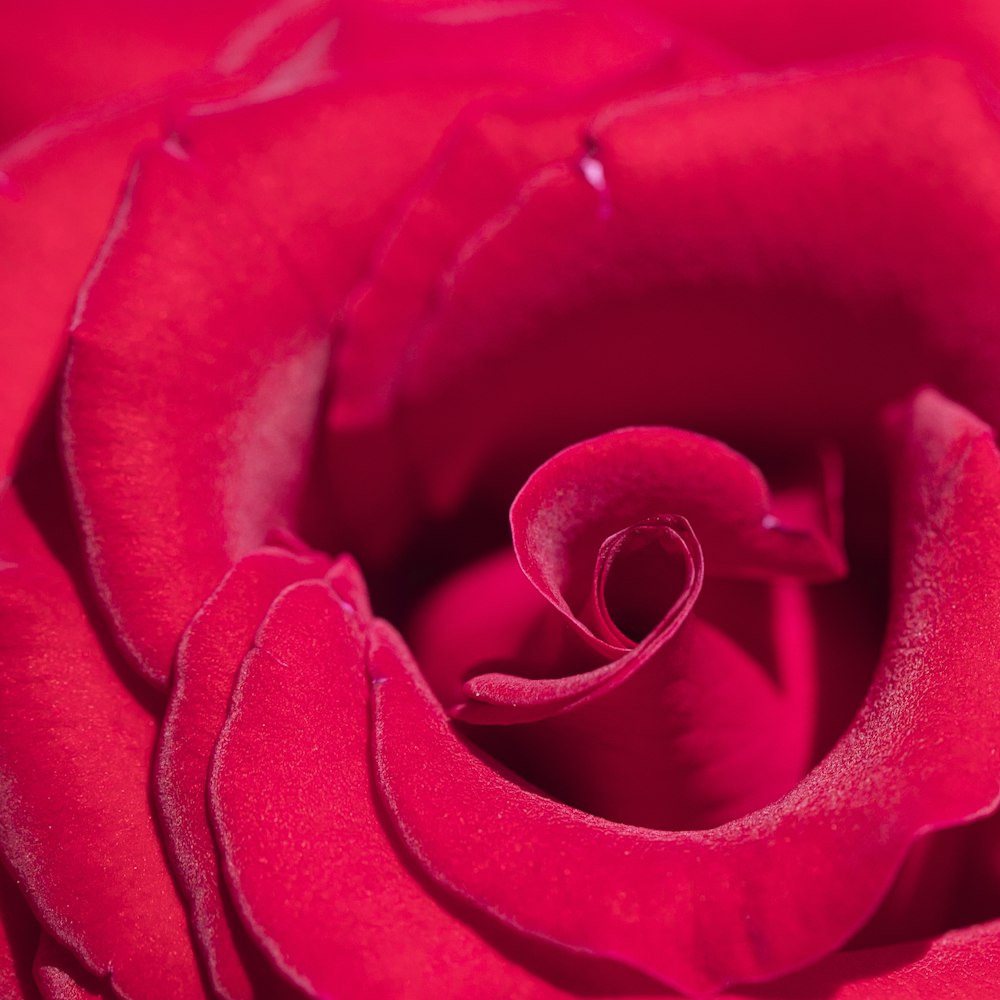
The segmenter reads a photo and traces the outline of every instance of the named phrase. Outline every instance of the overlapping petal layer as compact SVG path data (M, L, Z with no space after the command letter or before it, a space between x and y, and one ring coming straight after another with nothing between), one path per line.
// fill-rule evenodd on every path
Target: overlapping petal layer
M1000 559L988 543L1000 529L1000 456L987 426L929 390L895 414L892 438L896 488L893 610L883 660L864 707L837 746L794 790L771 806L714 830L697 833L657 833L595 820L503 777L459 742L407 656L387 647L373 660L374 756L380 791L405 843L427 873L464 898L515 927L573 947L623 959L695 995L737 982L771 978L820 957L846 940L875 908L914 838L932 829L967 821L995 809L999 788L993 764L1000 712L982 708L996 703L997 607L1000 600ZM829 862L834 856L852 859L850 880ZM450 760L447 780L433 762Z
M997 416L993 387L1000 366L992 320L993 278L1000 255L1000 139L995 116L966 70L948 60L909 58L847 70L737 77L611 106L588 123L587 144L566 160L522 173L515 193L486 220L472 226L440 279L426 292L421 323L410 322L405 350L390 353L385 371L369 372L355 396L377 398L392 386L398 443L391 464L405 465L435 511L451 511L477 484L489 492L510 491L547 455L575 440L624 424L665 424L698 429L757 456L773 455L832 434L850 442L863 438L877 408L931 378L989 419ZM469 176L452 184L439 215L472 200L479 184ZM517 140L497 131L498 161ZM458 414L479 412L474 428ZM416 219L415 232L427 231L428 219Z
M65 393L65 441L93 573L119 633L145 675L163 684L179 632L231 560L260 543L267 529L296 518L295 494L310 466L312 419L319 409L328 363L330 318L358 273L400 190L418 174L446 125L467 102L489 94L524 92L520 79L468 74L467 31L483 36L481 25L441 25L447 43L429 52L425 80L387 78L331 84L286 99L185 120L176 139L142 159L108 242L74 335ZM650 43L644 34L606 33L606 16L587 22L598 56L610 65L624 50L631 57ZM524 61L520 18L511 17L486 34L499 54L516 47ZM181 560L187 569L178 580L168 570ZM548 15L543 11L525 14L529 21ZM570 56L558 68L565 76Z
M230 713L216 752L211 791L212 809L227 871L241 915L277 964L311 995L457 996L491 998L497 995L540 998L575 995L545 981L505 955L478 934L475 915L454 912L397 854L398 847L382 828L367 762L365 651L396 642L382 623L368 628L357 611L323 581L294 584L273 604L241 669ZM606 985L619 995L635 984L622 970L583 960L583 968L569 976L575 987ZM444 773L449 761L444 757L433 764ZM560 962L548 955L549 966L560 970Z
M277 998L293 992L263 959L233 916L223 893L216 848L212 840L206 798L210 758L225 717L236 669L252 645L256 628L273 600L286 587L302 579L322 578L331 561L323 555L296 555L282 549L265 549L252 553L236 564L186 630L178 652L173 687L159 746L155 779L164 826L178 878L191 907L193 927L206 957L213 983L223 996L234 999L266 994Z
M81 568L68 518L68 499L55 470L34 470L0 498L5 594L0 616L4 638L0 659L0 838L4 859L47 931L94 975L109 976L122 998L195 998L205 995L185 920L150 811L147 786L156 728L155 704L130 684L114 647L92 625L94 610L75 585ZM43 520L35 525L24 510Z

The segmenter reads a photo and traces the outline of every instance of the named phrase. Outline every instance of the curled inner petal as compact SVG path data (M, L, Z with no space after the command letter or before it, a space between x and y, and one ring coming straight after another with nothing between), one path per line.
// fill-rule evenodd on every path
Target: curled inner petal
M685 518L667 516L651 518L615 533L602 544L598 554L592 598L596 628L603 632L606 640L627 649L640 642L664 621L681 622L697 597L703 574L699 547Z

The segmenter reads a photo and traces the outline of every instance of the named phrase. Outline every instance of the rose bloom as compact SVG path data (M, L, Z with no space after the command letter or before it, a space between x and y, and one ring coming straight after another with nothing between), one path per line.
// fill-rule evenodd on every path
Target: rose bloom
M807 4L781 0L399 2L142 5L106 0L80 10L57 1L9 14L0 47L0 333L4 358L0 429L8 478L0 495L0 994L44 998L628 998L688 996L797 1000L996 997L1000 986L1000 459L991 428L1000 418L1000 8L986 0Z

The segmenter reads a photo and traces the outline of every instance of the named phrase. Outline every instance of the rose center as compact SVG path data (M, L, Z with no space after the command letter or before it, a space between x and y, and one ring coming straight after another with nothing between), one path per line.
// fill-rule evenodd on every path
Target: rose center
M680 519L657 517L629 527L609 537L602 545L598 555L595 576L594 597L602 631L611 633L609 638L628 646L641 642L689 593L695 582L695 569L692 554L676 522Z

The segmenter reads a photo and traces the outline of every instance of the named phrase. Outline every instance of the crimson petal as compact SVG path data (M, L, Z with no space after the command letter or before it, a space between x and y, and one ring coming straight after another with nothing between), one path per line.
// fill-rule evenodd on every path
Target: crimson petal
M520 188L488 221L471 230L430 293L393 392L400 449L421 474L420 489L432 510L450 511L502 461L504 470L528 471L555 449L609 427L640 423L687 426L764 455L832 433L861 440L877 408L940 373L946 390L991 419L1000 418L995 389L1000 360L991 311L998 263L1000 133L988 101L966 69L945 59L912 58L840 71L736 78L728 88L693 86L610 107L590 122L588 132L606 192L594 191L575 156L522 176ZM464 204L475 181L452 190L449 203ZM480 413L474 427L461 416Z
M38 924L10 876L0 866L0 997L32 996L31 967L32 957L37 946L40 930Z
M766 485L759 471L746 459L719 443L693 433L663 428L629 428L570 447L544 464L528 481L510 508L514 549L525 573L538 590L596 649L616 659L589 672L549 679L525 678L509 672L481 672L464 685L468 701L455 710L461 718L479 722L529 721L593 697L610 684L619 683L654 656L682 625L702 584L701 548L705 550L705 572L722 577L772 578L787 574L828 580L844 573L844 556L833 540L820 533L782 524L773 514ZM646 530L676 535L690 561L689 578L678 601L640 643L627 642L607 620L604 578L614 552L643 524ZM659 522L672 516L684 522L683 530Z
M914 837L987 814L1000 802L994 759L999 732L998 697L996 622L1000 605L1000 556L993 541L1000 536L1000 455L985 424L934 392L925 390L892 418L896 490L893 612L883 659L863 708L836 747L796 788L770 806L711 831L663 834L605 822L567 808L507 778L463 747L408 657L385 647L373 662L373 750L378 786L400 836L426 872L460 896L523 931L628 962L693 995L783 974L818 958L843 943L865 921L887 889ZM829 860L851 858L850 880Z
M931 941L916 941L899 945L837 953L796 974L769 985L725 993L726 1000L799 1000L803 997L822 997L826 1000L945 1000L994 1000L1000 964L1000 920L947 932Z
M155 777L164 828L179 881L191 906L193 926L204 951L214 987L226 998L249 998L265 984L268 997L292 992L283 979L279 979L259 955L238 921L232 922L221 890L221 874L211 833L205 794L212 750L225 718L234 677L270 604L283 589L300 580L321 577L331 567L329 558L314 554L297 555L281 549L265 549L252 553L235 565L190 624L181 641L176 662L174 683L161 735ZM345 566L340 565L338 575L345 576Z
M229 717L217 746L211 787L212 810L227 875L243 918L278 965L311 995L439 996L544 998L570 995L507 959L431 896L398 856L377 815L366 758L367 688L364 671L367 644L378 650L386 640L386 627L375 625L366 637L363 620L324 582L305 582L289 588L275 602L239 675Z
M34 963L35 981L44 1000L114 1000L118 996L111 988L107 980L103 980L84 970L73 955L44 933L39 942Z
M95 633L69 573L25 514L18 495L9 488L0 500L0 534L3 546L5 600L0 610L0 629L5 637L0 656L0 777L3 789L0 840L3 856L48 932L96 975L109 975L123 997L167 998L203 996L201 978L186 929L186 918L167 867L149 806L147 785L156 728L155 713L125 685L105 646ZM48 515L60 509L61 486L54 476L21 485L39 492L29 506ZM69 528L46 517L46 533L64 552Z

